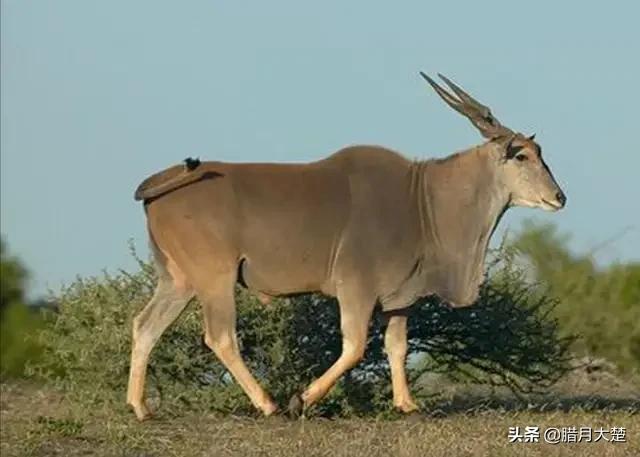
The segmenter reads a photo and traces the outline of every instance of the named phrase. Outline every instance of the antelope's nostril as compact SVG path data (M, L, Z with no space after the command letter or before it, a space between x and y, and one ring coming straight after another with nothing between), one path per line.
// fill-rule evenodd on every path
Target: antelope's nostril
M558 191L556 194L556 197L557 201L562 205L560 206L565 206L566 202L567 199L565 195L562 191Z

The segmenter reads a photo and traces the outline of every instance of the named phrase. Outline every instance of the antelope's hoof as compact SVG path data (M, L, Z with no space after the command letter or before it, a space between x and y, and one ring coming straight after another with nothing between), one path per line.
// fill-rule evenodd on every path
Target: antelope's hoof
M278 410L277 412L268 416L263 416L261 419L262 423L272 425L284 425L289 422L288 414L286 416L282 410Z
M136 405L130 404L130 406L133 410L138 421L141 422L146 421L152 418L154 416L153 415L147 406L143 403L144 404Z
M261 409L264 416L265 417L270 417L275 415L279 412L279 408L278 407L273 401L269 400Z
M403 416L406 421L413 424L416 423L423 421L424 417L424 415L419 412L420 411L415 410L408 413L404 413Z
M289 402L287 410L288 414L291 418L296 419L300 417L303 414L304 404L300 394L295 393L291 398Z

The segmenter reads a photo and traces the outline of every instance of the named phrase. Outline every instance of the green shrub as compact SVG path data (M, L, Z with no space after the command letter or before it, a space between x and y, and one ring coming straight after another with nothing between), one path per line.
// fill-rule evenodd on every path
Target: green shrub
M603 357L615 363L624 373L640 373L640 262L616 263L604 268L598 268L590 254L575 254L570 252L567 246L570 237L558 233L554 225L539 225L529 222L512 242L530 265L536 280L545 287L544 292L559 298L559 303L554 312L563 333L581 335L572 348L575 352Z
M413 306L409 329L411 360L422 356L422 363L416 363L411 376L415 380L424 370L446 371L457 378L508 386L519 392L549 385L567 370L567 348L572 339L558 337L557 323L549 316L555 302L548 297L535 294L507 252L503 251L489 269L491 279L482 287L480 303L467 309L452 310L433 299L421 300ZM155 277L148 263L139 261L140 271L77 280L63 291L59 299L60 311L42 333L40 341L46 346L46 363L34 364L30 373L56 382L75 400L93 406L101 404L108 408L124 408L130 351L131 320L150 298ZM290 397L323 372L337 359L341 348L336 300L313 294L277 300L269 305L263 305L245 290L237 289L239 338L244 356L252 370L280 405L285 405ZM160 398L162 414L178 414L186 409L244 413L252 410L250 402L208 348L203 345L200 309L192 303L163 336L151 356L147 380L147 392L152 400ZM382 335L383 320L377 312L371 324L366 358L342 379L329 397L315 408L315 413L327 415L372 414L388 411L391 405L391 388Z
M25 285L28 278L27 272L20 261L13 257L8 255L4 239L0 239L0 314L6 308L15 303L25 303L24 297Z
M37 361L43 351L34 338L44 324L41 316L25 305L25 285L28 278L27 272L19 260L8 255L4 241L0 238L0 378L24 376L27 364L31 361Z
M5 307L0 324L0 379L11 378L24 376L28 369L28 364L39 361L43 354L43 348L37 341L37 335L44 327L45 323L42 316L22 303L15 302Z

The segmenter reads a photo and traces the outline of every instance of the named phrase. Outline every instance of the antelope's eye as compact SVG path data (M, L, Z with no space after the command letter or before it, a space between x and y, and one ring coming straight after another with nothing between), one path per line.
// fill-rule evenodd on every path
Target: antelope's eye
M515 157L518 161L523 162L529 159L528 158L527 155L523 154L519 154Z

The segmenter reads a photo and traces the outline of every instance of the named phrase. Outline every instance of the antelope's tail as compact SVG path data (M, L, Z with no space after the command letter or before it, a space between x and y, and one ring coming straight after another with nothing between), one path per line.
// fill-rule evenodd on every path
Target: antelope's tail
M143 181L138 187L135 192L134 197L135 201L146 201L157 198L170 192L198 181L207 177L214 177L216 173L203 167L198 159L194 159L188 158L183 165L176 165L153 175Z

